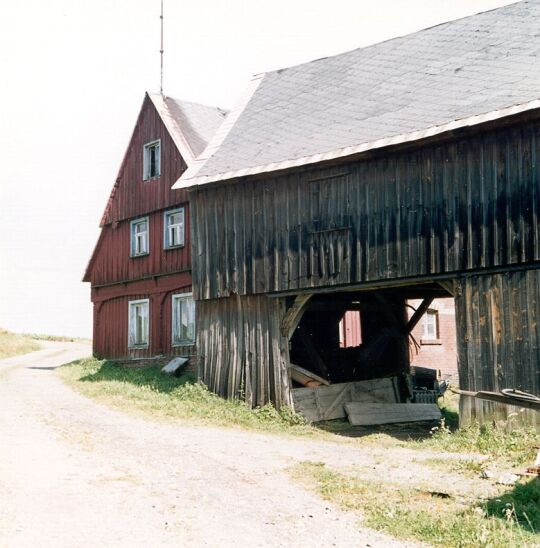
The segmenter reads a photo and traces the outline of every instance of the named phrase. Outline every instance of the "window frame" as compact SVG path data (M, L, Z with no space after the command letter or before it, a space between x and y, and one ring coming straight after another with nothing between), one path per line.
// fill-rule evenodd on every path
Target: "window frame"
M164 250L174 249L181 248L185 246L185 207L183 206L181 207L164 211L163 218L163 244ZM181 243L174 245L170 245L169 240L169 232L168 217L178 213L182 213L181 232ZM178 226L177 224L172 226Z
M150 314L150 298L143 298L145 299L128 300L128 349L145 349L149 348L150 344L150 336L151 330L150 325L151 321ZM135 310L135 307L144 304L147 306L146 342L142 343L137 343L132 341L131 332L132 334L132 321L134 321L136 317L134 314L132 316L132 310Z
M146 181L158 178L161 174L161 139L159 138L144 144L143 149L143 181ZM157 170L156 168L157 173L153 175L150 172L151 163L150 160L150 150L153 148L157 148L158 152L157 157Z
M195 303L192 292L187 292L183 293L176 293L171 296L171 347L194 346L196 343L196 318ZM176 310L176 301L189 301L193 302L193 340L183 339L175 340Z
M145 256L149 255L150 251L150 227L149 216L147 216L130 220L130 257L133 258ZM136 253L136 247L135 230L135 226L144 222L146 222L146 251L141 253Z
M423 318L422 325L422 332L421 343L435 343L440 340L439 329L439 311L435 309L428 309L425 313ZM433 317L434 325L434 333L432 337L428 332L427 334L428 317Z

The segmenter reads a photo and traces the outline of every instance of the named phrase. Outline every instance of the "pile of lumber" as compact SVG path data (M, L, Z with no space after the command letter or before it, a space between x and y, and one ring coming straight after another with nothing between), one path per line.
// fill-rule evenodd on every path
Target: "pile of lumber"
M292 390L295 410L312 422L342 418L346 418L345 404L351 402L374 403L396 403L400 401L399 378L394 377L346 383L328 384L322 384L318 386L298 388Z

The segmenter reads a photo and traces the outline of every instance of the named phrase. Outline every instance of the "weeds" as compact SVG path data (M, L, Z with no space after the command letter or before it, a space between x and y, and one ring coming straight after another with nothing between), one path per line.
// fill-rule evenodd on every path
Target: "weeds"
M538 513L538 482L532 482L494 501L473 503L467 503L452 497L443 499L430 493L409 488L402 488L383 482L368 482L356 477L329 470L323 463L303 462L290 469L293 477L315 490L325 499L344 509L361 513L364 518L363 524L402 539L416 539L437 546L459 547L480 546L530 546L537 545L540 526L535 509Z
M288 408L277 409L270 404L250 410L241 400L225 400L210 392L203 384L196 382L193 375L186 374L178 378L162 374L157 367L131 368L121 367L110 361L89 358L76 361L61 367L57 371L63 380L86 395L97 399L126 411L135 411L150 415L154 418L171 418L197 421L198 424L222 426L236 426L269 432L292 433L299 435L314 435L317 431L307 424L305 419Z
M0 328L0 359L1 359L17 355L25 354L39 349L40 348L39 344L28 335L15 334Z
M516 466L533 460L535 455L534 445L540 443L540 434L532 427L521 427L517 429L509 429L507 422L501 422L481 425L473 424L454 431L447 426L443 418L441 424L433 429L430 438L419 442L420 447L455 452L479 453L506 460Z

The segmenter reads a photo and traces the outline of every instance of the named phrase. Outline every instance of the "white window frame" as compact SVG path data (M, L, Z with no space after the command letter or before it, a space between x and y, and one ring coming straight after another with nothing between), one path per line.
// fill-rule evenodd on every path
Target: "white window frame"
M182 247L185 245L185 207L181 207L171 210L165 211L163 219L164 231L164 249L172 249ZM181 222L174 225L169 225L169 217L176 214L181 214ZM172 245L170 244L172 232L173 230L177 230L178 234L179 243Z
M148 255L150 251L150 245L149 247L150 238L149 240L150 233L149 216L131 220L130 225L130 256L135 257ZM146 233L136 234L136 226L144 222L146 223ZM140 251L140 243L139 237L141 234L145 234L145 242L146 248L144 251Z
M428 309L424 315L422 322L422 341L435 341L439 339L439 325L438 327L439 320L438 315L438 311L434 309ZM433 333L430 333L430 325L434 326L433 327Z
M143 180L145 181L159 177L161 174L161 142L160 138L145 144L143 148ZM155 148L157 149L156 162L156 173L152 174L150 173L151 165L151 150Z
M142 299L128 301L128 348L137 349L148 348L150 340L150 302L148 298ZM145 337L143 342L138 342L135 340L136 336L136 327L135 323L137 317L135 312L140 305L146 305L146 309L147 319L145 329L146 333L144 333Z
M177 308L176 303L179 301L185 302L189 301L193 302L193 307L196 307L192 297L192 292L185 293L173 294L171 301L171 325L172 323L171 335L172 347L183 346L191 346L195 345L196 335L196 325L195 308L193 308L193 339L181 339L176 336L175 328L179 323L176 316L177 312Z

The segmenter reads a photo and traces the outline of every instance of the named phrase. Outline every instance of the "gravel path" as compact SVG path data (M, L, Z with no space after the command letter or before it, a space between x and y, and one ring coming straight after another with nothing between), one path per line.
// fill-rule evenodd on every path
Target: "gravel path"
M83 344L46 342L40 352L0 361L0 547L169 546L285 546L289 547L344 546L388 547L405 545L371 530L361 528L355 515L339 511L291 480L285 469L298 460L315 460L348 466L355 463L373 464L374 476L386 452L318 441L290 439L233 430L189 427L135 418L100 405L79 395L63 384L54 373L54 367L89 354L89 347Z

